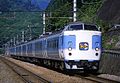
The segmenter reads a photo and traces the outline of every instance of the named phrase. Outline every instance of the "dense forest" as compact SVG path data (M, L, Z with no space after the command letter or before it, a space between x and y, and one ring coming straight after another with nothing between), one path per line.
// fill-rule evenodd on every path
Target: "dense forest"
M30 35L32 35L32 38L38 38L42 31L42 13L40 8L38 4L33 4L32 5L31 0L0 0L0 47L4 46L2 45L8 42L9 41L14 41L10 39L13 39L14 37L19 41L21 41L21 35L22 31L26 32L24 34L26 35L25 39L28 40Z
M32 4L31 0L0 0L0 7L1 7L0 11L7 11L5 12L12 11L27 11L40 10L39 6L36 4L37 5L33 4Z

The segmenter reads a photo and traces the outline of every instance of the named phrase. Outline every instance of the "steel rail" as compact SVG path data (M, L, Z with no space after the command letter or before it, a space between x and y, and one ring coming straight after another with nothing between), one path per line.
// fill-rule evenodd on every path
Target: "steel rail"
M11 68L16 74L20 76L20 78L22 78L25 83L37 83L35 82L40 83L50 83L52 82L46 79L41 76L37 75L33 72L26 69L21 66L20 66L13 62L7 59L4 58L6 57L1 57L1 59L5 64L9 66L9 68ZM19 70L19 71L18 72L18 70Z
M119 83L119 81L108 79L100 77L99 77L96 75L88 74L87 76L81 75L76 74L75 76L80 78L83 79L95 82L100 83Z

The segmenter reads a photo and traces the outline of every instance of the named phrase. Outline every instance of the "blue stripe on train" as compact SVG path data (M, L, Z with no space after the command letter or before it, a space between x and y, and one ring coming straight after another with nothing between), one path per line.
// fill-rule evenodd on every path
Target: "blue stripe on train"
M74 35L65 35L67 36L63 36L63 49L69 49L67 48L72 47L72 49L75 49L76 47L76 36ZM71 45L67 44L69 43L72 42L72 44Z
M101 36L97 35L93 35L92 38L92 49L95 49L96 47L101 48Z

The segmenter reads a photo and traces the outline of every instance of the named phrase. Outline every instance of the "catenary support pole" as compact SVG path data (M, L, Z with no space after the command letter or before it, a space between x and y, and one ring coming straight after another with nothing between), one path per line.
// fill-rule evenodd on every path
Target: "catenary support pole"
M77 20L77 13L76 15L77 11L77 0L73 0L73 22L76 22Z

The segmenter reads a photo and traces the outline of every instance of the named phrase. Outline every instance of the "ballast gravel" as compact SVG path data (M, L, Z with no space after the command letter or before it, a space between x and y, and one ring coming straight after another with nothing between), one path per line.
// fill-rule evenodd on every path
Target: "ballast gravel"
M0 83L24 83L22 79L20 79L20 78L16 73L11 70L13 69L10 69L3 61L2 62L0 58Z
M83 79L78 77L66 75L62 73L60 73L56 71L48 69L44 67L39 66L26 62L25 62L18 60L10 58L5 58L8 59L13 62L19 65L20 66L21 66L30 71L35 73L35 74L39 75L44 78L50 81L52 82L50 83L94 83L94 82ZM101 77L114 80L118 80L119 82L120 78L120 77L107 74L102 74L98 76ZM9 82L0 82L1 83L21 83L19 82L11 82L7 81ZM1 72L0 75L2 75ZM1 70L1 66L0 68ZM4 69L3 71L5 71ZM8 71L7 69L6 71Z
M71 76L60 73L56 71L51 70L40 66L35 65L30 63L24 62L10 58L6 58L14 62L28 70L33 72L38 75L39 75L44 78L50 81L52 82L50 83L94 83L94 82L79 78L80 77Z
M120 82L120 76L111 75L107 74L102 74L97 77L100 77L113 80Z

